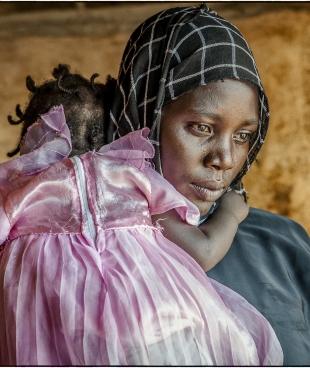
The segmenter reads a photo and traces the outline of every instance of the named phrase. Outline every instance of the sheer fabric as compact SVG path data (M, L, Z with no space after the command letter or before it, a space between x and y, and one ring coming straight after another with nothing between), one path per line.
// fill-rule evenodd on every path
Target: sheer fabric
M1 166L0 240L3 246L0 259L0 363L15 365L204 365L276 365L282 362L281 348L269 323L241 296L206 276L198 264L178 246L165 238L157 227L152 224L151 215L175 208L183 220L194 225L198 224L199 210L180 194L152 168L148 160L154 154L153 147L147 139L148 129L134 132L98 152L90 152L72 159L64 158L70 151L70 138L65 125L58 124L46 142L28 154ZM47 144L46 161L23 170L23 161L34 162L43 153ZM55 154L52 143L60 139L67 143L61 155ZM64 121L63 110L58 107L55 121ZM42 129L51 130L44 115L40 122Z

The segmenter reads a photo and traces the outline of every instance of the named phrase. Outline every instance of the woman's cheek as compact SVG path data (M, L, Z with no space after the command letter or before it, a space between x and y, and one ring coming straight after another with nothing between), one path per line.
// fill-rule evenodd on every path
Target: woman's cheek
M249 143L242 145L238 151L237 154L236 163L237 168L238 166L238 173L246 162L249 151Z

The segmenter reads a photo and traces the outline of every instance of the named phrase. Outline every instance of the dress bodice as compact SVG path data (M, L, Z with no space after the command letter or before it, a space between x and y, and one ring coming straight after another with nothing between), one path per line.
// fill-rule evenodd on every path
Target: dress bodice
M149 208L149 201L151 197L151 185L147 176L135 166L126 164L116 159L106 157L102 155L90 152L74 160L76 166L81 168L76 170L78 176L78 180L82 183L83 175L87 178L86 182L89 206L96 225L104 229L118 227L140 225L152 225ZM80 160L80 164L77 164L78 160ZM84 190L81 186L80 190Z
M71 150L70 136L63 118L58 116L64 113L60 108L53 111L57 118L47 119L49 124L43 119L42 124L31 129L26 137L25 154L19 158L5 164L0 167L4 179L0 183L0 203L4 209L3 217L6 221L10 239L29 234L38 234L81 233L95 240L98 231L112 228L134 226L152 226L151 215L165 212L174 208L186 222L197 225L199 217L199 210L153 169L150 160L154 154L153 146L147 138L148 128L131 133L96 152L92 151L72 158L66 158ZM47 138L41 146L32 151L28 148L29 142L37 141L37 128ZM7 234L2 233L3 240ZM57 125L51 126L51 121Z

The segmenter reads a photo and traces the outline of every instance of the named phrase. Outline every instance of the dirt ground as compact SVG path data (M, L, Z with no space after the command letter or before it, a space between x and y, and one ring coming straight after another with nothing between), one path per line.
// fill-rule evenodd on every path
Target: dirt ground
M233 21L246 36L254 52L270 100L271 112L271 124L267 140L259 156L259 162L253 166L245 181L246 186L249 192L251 205L289 216L302 224L310 231L310 212L307 201L310 196L310 84L309 77L310 3L284 3L214 3L209 5L222 15ZM20 127L7 124L6 115L14 114L15 104L20 103L22 107L26 104L28 94L25 87L25 76L29 74L39 83L48 78L53 67L60 62L70 64L73 70L89 76L95 72L100 72L102 82L108 72L116 77L121 56L125 43L133 29L146 17L173 4L172 3L112 3L99 6L95 4L75 3L59 6L40 5L34 8L28 3L21 4L0 3L0 161L6 160L6 152L14 148L18 139Z

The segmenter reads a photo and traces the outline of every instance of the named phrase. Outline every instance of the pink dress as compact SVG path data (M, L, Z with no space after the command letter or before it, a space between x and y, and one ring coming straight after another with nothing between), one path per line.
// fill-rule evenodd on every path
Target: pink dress
M44 115L28 132L21 157L0 165L0 242L2 246L0 260L0 363L15 365L270 365L282 364L282 351L274 332L264 317L242 297L228 288L208 278L200 267L186 252L163 236L159 226L152 225L151 216L175 208L182 219L190 224L197 225L199 214L198 209L179 193L151 167L149 160L155 151L146 138L147 129L131 133L96 152L89 152L79 157L67 158L71 150L70 136L61 106Z

